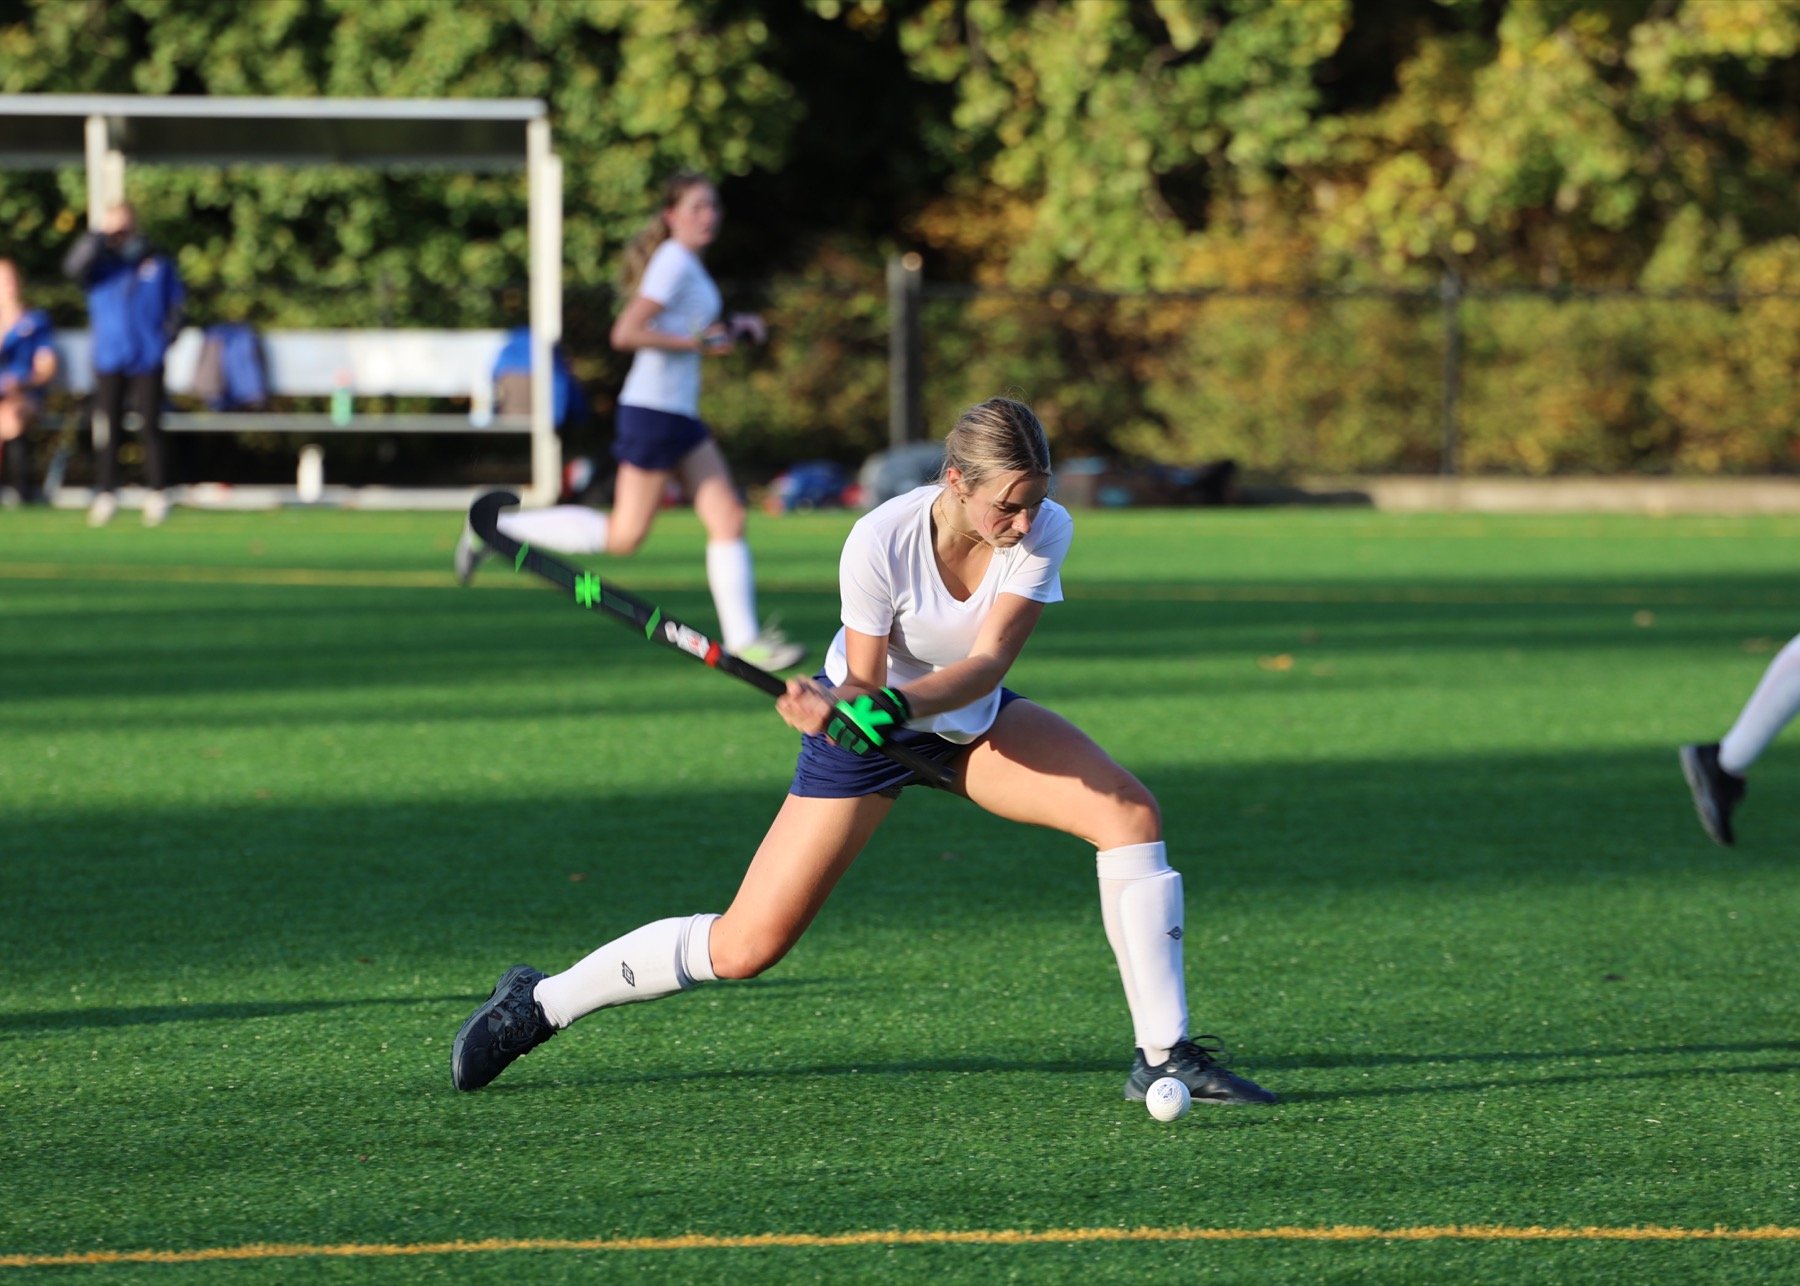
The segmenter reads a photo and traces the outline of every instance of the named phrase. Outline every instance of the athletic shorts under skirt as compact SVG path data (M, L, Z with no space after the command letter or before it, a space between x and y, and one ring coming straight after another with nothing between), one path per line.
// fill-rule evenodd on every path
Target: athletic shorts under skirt
M841 748L822 735L804 735L789 794L806 797L827 798L854 798L877 794L896 799L906 786L924 784L914 771L875 750L862 756ZM952 742L931 732L903 727L894 739L920 756L940 765L953 764L972 744ZM1000 710L1022 695L1002 687ZM818 680L829 685L822 674Z
M711 436L706 425L697 418L643 407L620 404L615 412L615 436L611 452L617 460L647 470L667 471L675 469L682 459Z

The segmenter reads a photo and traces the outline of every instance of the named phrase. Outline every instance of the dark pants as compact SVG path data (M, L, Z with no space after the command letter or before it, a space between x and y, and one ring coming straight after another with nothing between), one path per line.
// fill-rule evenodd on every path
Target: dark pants
M164 434L161 427L163 392L163 371L160 366L153 371L135 375L119 373L97 373L94 400L94 413L96 437L103 419L107 427L105 446L96 447L95 492L110 492L116 489L117 454L124 428L125 413L129 409L137 414L144 457L144 485L153 490L163 490L167 484Z
M36 498L35 471L31 444L25 434L16 438L0 443L0 484L10 484L21 499L30 500Z
M9 410L20 426L19 436L9 440L0 439L0 485L10 484L22 499L33 499L36 493L30 435L40 407L37 397L31 392L15 392L0 398L0 402Z

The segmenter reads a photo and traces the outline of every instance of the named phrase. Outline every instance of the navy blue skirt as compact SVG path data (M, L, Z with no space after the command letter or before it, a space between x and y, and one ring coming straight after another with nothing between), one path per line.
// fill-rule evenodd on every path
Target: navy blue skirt
M915 772L876 751L859 755L838 746L821 734L804 735L789 793L805 797L828 798L854 798L877 794L896 799L906 786L924 784ZM954 743L932 732L903 727L892 739L924 758L940 765L953 764L973 743ZM1003 687L1000 698L1000 710L1022 695ZM831 686L823 674L818 676L819 682Z
M617 460L646 470L667 471L675 469L685 456L711 436L707 426L697 418L649 408L620 404L615 411L615 435L611 452Z

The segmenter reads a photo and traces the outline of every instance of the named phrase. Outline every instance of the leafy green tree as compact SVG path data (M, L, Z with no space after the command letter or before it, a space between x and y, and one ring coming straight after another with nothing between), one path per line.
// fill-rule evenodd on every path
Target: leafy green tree
M954 214L1006 207L1010 237L990 250L985 274L1018 283L1076 279L1118 287L1232 284L1240 251L1271 228L1290 238L1286 253L1257 267L1261 282L1428 282L1447 269L1490 282L1683 284L1724 275L1740 249L1795 230L1791 179L1800 161L1800 4L1793 0L1522 0L1504 5L1448 0L1356 7L1344 0L1275 5L1249 0L997 4L976 0L933 0L905 18L905 44L920 76L956 85L955 129L941 145L970 162L946 196ZM950 219L922 223L929 236ZM971 247L945 241L964 260Z
M541 97L548 100L565 171L567 279L576 288L608 281L619 248L649 214L656 182L679 168L700 168L726 178L784 162L800 112L793 86L765 66L770 28L753 10L716 0L651 5L598 0L495 0L451 5L432 0L74 0L15 0L11 23L0 10L0 88L8 92L118 92L351 97ZM439 321L496 310L489 293L523 281L527 246L523 181L518 175L400 175L349 169L142 169L130 174L130 193L152 228L179 251L181 268L197 294L263 322ZM0 175L0 204L23 255L41 272L75 230L86 201L80 171L53 177Z
M1057 281L1069 274L1117 287L1167 286L1190 281L1212 238L1230 235L1240 216L1258 206L1281 169L1317 152L1315 68L1339 45L1351 17L1348 0L1272 6L1253 0L1157 0L1151 4L1099 3L1008 5L940 0L915 12L903 26L905 45L920 75L957 86L956 131L943 143L973 161L951 196L964 203L1003 201L1019 208L1017 233L999 254L1006 278L1016 283Z

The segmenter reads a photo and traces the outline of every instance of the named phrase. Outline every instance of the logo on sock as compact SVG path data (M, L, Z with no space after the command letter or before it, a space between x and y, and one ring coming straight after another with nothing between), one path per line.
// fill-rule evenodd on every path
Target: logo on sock
M627 962L621 962L621 974L624 981L630 986L635 987L635 977Z
M1172 928L1168 931L1166 936L1178 941L1182 939L1183 935L1182 926L1178 925Z

